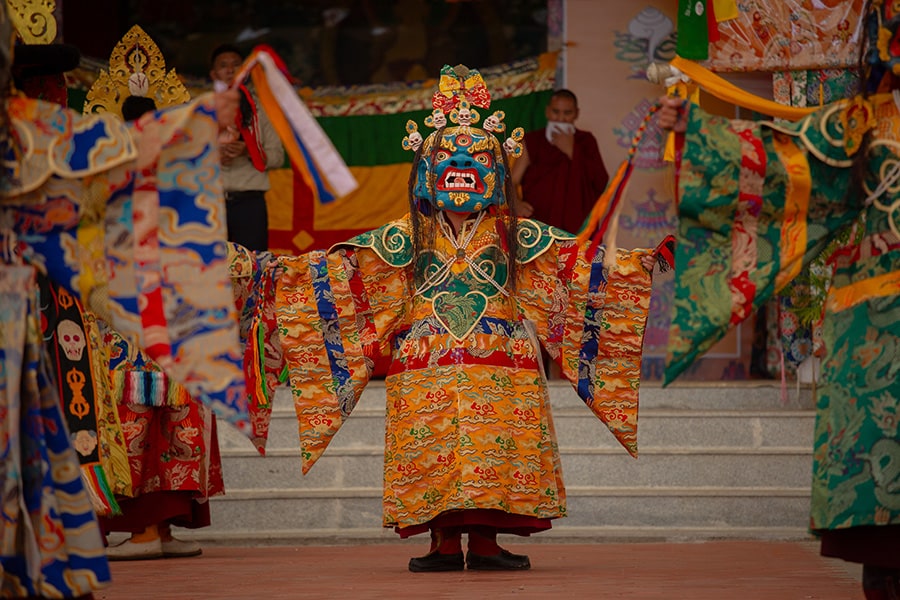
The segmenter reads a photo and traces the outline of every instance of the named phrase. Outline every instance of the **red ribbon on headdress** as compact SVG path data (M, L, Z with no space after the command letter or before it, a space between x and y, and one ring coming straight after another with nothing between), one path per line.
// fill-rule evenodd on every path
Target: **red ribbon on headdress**
M460 101L464 99L472 106L486 109L490 107L491 97L482 77L476 70L472 70L468 76L463 79L450 73L442 72L439 84L439 89L432 95L432 106L447 114L459 106Z
M491 103L491 96L480 73L473 70L464 82L464 93L467 100L471 105L479 108L488 109Z
M246 86L240 84L238 88L245 97L252 113L251 117L246 125L244 117L239 110L236 119L236 124L240 132L242 138L246 145L251 162L258 171L263 172L266 170L266 155L259 136L259 124L256 104Z
M432 97L432 105L435 109L439 109L442 113L449 114L458 105L458 98L455 94L450 96L446 96L439 91L436 91Z
M488 109L490 106L490 94L485 86L471 89L465 92L467 99L472 106Z

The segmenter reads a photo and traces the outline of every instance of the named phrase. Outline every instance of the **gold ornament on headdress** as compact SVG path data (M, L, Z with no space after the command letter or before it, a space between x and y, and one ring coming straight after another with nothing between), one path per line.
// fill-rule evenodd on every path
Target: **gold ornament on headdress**
M511 132L511 136L504 141L504 147L509 154L517 158L522 155L523 151L520 141L524 138L524 128L518 127Z
M435 129L439 129L447 125L447 121L446 116L442 110L438 108L435 108L431 115L427 116L424 121L425 125Z
M449 117L452 122L464 127L468 127L476 123L480 120L480 116L478 112L472 108L470 104L467 100L464 99L459 101L458 107L452 109L449 115Z
M486 111L490 108L491 97L481 74L476 70L460 65L453 67L445 64L441 71L438 88L432 96L433 112L423 120L426 126L439 130L446 126L448 119L460 129L468 129L480 121L482 117L474 107L482 108ZM415 151L424 146L426 153L433 145L436 132L431 134L423 142L415 122L408 121L406 127L408 135L402 139L403 149ZM483 130L492 140L497 135L506 131L505 112L501 110L493 113L484 120ZM520 142L524 136L524 129L516 128L502 145L506 152L516 157L522 154ZM440 143L442 147L453 143L447 139L442 139Z
M55 40L57 33L57 23L53 13L56 7L55 0L6 0L9 17L16 31L25 44L50 44Z
M505 118L505 111L496 111L484 120L483 128L487 131L497 133L503 133L506 129L506 124L502 122Z
M126 97L133 96L151 97L159 108L181 104L190 100L190 94L171 68L167 73L164 59L157 45L143 30L140 26L135 25L125 34L112 51L109 63L109 73L102 70L87 94L83 112L109 112L121 115L121 106Z
M403 137L402 144L403 149L408 150L417 151L423 141L423 137L418 131L418 126L415 121L407 120L406 129L408 135Z

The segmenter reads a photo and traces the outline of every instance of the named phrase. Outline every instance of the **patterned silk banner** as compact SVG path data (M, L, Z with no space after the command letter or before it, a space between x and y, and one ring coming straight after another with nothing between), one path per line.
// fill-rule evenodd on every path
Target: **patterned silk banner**
M862 24L861 13L865 4L864 0L809 2L805 0L743 0L737 4L738 17L718 24L718 40L709 44L709 67L717 71L777 71L803 69L842 68L855 66L858 61L858 45Z

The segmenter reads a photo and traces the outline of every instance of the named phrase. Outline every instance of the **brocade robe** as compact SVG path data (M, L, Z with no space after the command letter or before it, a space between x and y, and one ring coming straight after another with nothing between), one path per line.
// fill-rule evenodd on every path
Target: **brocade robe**
M832 254L833 273L824 306L823 332L825 351L818 390L810 528L817 531L868 525L900 524L900 239L898 235L900 187L894 182L870 204L850 189L851 158L844 147L843 102L829 105L797 123L784 125L722 119L691 105L679 169L679 224L675 274L676 286L666 377L669 382L730 328L752 314L769 296L785 287L834 238L849 230L848 243ZM878 122L865 172L865 193L874 191L900 158L900 116L892 96L873 97Z
M278 260L275 312L298 419L304 473L314 464L356 404L377 360L388 355L383 525L400 529L422 526L441 514L464 509L495 509L510 514L550 519L566 515L566 499L539 345L543 344L592 411L603 421L631 454L636 455L637 409L642 339L649 304L651 277L639 262L644 251L619 251L617 264L609 270L602 265L603 249L589 262L570 234L532 220L519 220L519 277L514 295L506 296L508 265L493 216L467 219L458 235L459 248L439 229L433 251L422 256L427 286L410 282L413 256L408 216L331 249ZM232 262L238 288L253 285L253 264L248 254Z
M89 396L82 372L53 373L42 346L41 309L49 300L38 295L37 270L42 270L67 294L66 306L73 296L158 360L170 374L238 426L248 424L240 357L238 333L225 258L224 204L218 182L217 125L210 95L189 104L142 118L131 127L111 115L82 115L55 105L18 96L7 101L11 132L0 193L0 479L0 597L78 597L98 589L111 579L104 548L77 456L96 453L113 491L128 491L128 485L108 467L124 454L102 440L115 426L110 404ZM86 351L84 336L98 336L92 316L56 332L65 352L80 360ZM96 412L66 410L61 404L57 385L69 386L81 407L96 403ZM90 361L98 381L108 376L108 365ZM77 423L83 413L93 415L93 423ZM72 332L78 333L80 347L72 345Z

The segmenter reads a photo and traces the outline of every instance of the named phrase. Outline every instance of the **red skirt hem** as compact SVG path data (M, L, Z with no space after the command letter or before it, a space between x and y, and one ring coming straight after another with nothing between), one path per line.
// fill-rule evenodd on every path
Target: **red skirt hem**
M134 498L117 497L123 515L99 518L100 526L104 534L111 532L141 533L150 525L165 523L179 527L194 529L210 526L210 518L209 501L199 502L193 492L181 491L161 491L148 493Z
M821 555L829 557L838 558L851 562L887 568L900 568L900 525L886 525L882 526L860 526L841 529L813 531L821 538Z
M426 523L404 527L395 526L395 531L402 539L427 532L434 528L458 527L464 531L473 526L486 526L493 527L500 533L526 536L551 529L551 519L509 513L495 509L468 509L444 512Z

